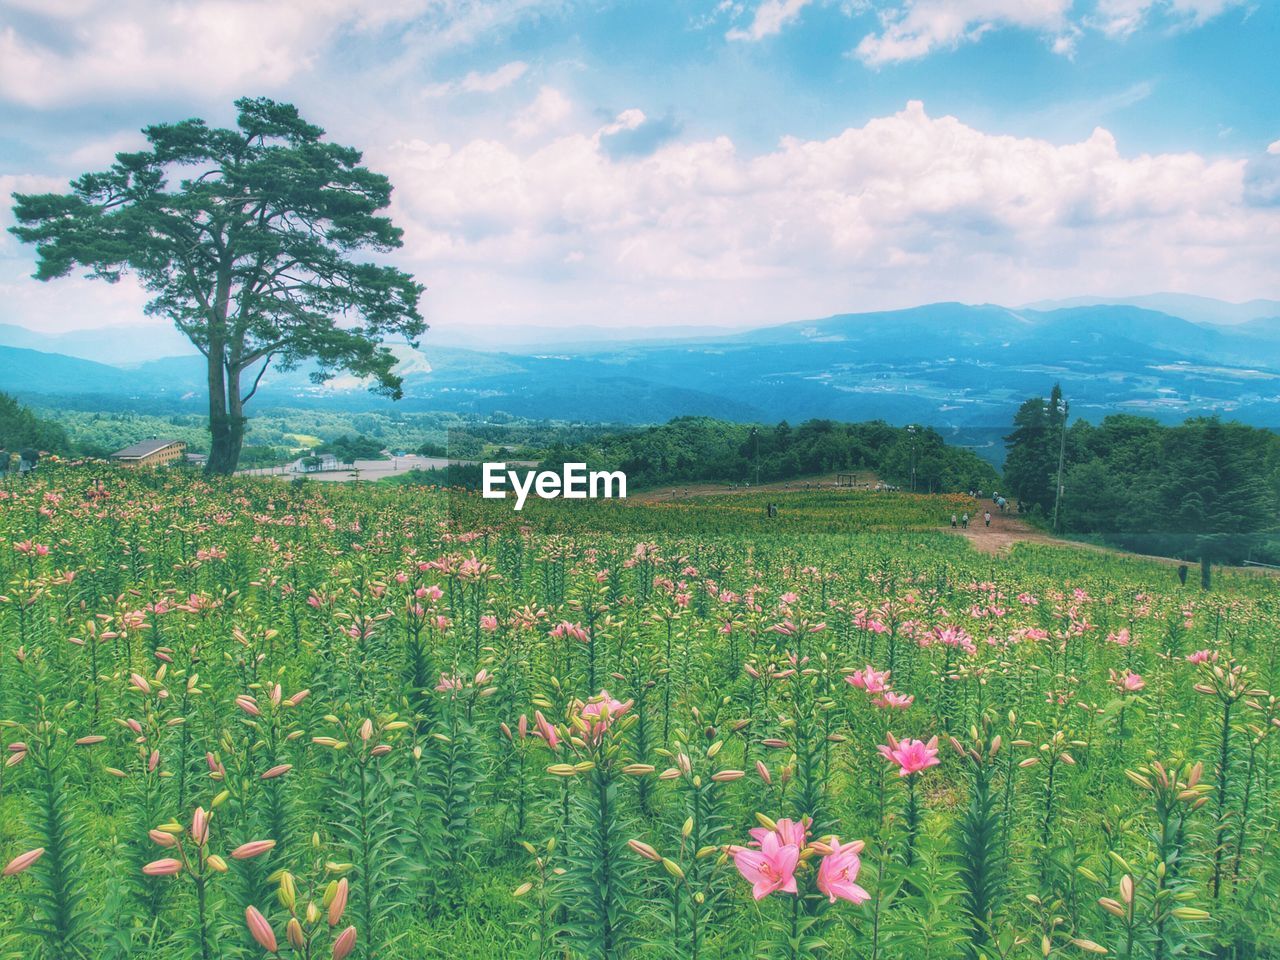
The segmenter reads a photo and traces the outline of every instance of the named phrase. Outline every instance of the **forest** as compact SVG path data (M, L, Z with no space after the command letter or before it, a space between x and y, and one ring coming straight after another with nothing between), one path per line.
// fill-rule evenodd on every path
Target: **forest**
M946 444L941 434L931 427L894 427L882 421L844 423L828 420L811 420L794 427L784 421L775 426L756 426L700 417L681 417L661 426L604 436L582 445L553 447L544 460L552 464L580 461L595 469L622 469L636 488L674 483L708 481L770 482L842 471L870 471L902 488L923 493L976 489L991 490L999 482L995 468L971 451Z
M1048 398L1034 397L1022 403L1006 441L1005 484L1021 502L1023 512L1053 525L1057 500L1057 527L1062 533L1099 535L1108 542L1144 553L1192 557L1207 562L1237 563L1247 559L1275 562L1280 558L1280 544L1275 535L1280 504L1280 436L1271 431L1213 418L1194 418L1174 427L1133 415L1113 414L1094 425L1080 418L1068 425L1058 386ZM1059 468L1062 480L1060 496L1056 496Z

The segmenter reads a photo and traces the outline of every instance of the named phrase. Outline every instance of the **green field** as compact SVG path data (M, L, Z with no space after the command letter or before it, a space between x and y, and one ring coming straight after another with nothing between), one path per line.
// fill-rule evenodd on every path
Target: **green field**
M1280 955L1277 716L1276 580L1224 574L1211 592L1180 586L1170 566L1067 547L1023 545L995 558L940 530L956 500L840 491L787 494L777 519L764 517L765 492L653 504L533 502L522 512L463 493L47 468L0 491L0 749L0 864L0 957L225 958L343 956L384 958L845 957L891 960L988 957L1262 958Z

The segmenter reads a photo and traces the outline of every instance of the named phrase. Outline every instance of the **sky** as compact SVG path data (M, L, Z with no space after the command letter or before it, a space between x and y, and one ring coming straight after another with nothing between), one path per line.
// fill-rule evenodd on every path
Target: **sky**
M471 326L749 326L945 300L1013 305L1041 299L1176 291L1234 300L1280 297L1280 0L202 0L0 0L0 194L64 189L77 174L108 167L116 151L142 147L141 126L193 116L230 126L236 97L252 94L292 102L335 141L354 146L396 187L390 215L405 231L405 246L390 258L429 287L422 308L440 339ZM6 233L0 241L0 320L50 332L140 322L147 295L128 280L114 285L78 278L43 284L31 279L34 252ZM7 201L0 205L0 228L13 223Z

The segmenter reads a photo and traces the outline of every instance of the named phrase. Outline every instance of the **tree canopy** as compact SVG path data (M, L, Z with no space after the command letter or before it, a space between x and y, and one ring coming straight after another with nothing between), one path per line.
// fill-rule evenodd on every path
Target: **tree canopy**
M324 141L322 129L303 120L293 105L248 98L237 101L237 129L212 128L199 118L144 128L149 149L118 154L110 170L77 177L69 193L15 194L16 236L37 246L37 279L50 280L84 267L91 276L113 282L132 272L152 295L147 313L169 317L207 359L211 444L209 472L228 473L235 470L244 436L244 409L269 365L289 370L305 362L314 362L313 380L321 383L343 370L370 379L375 390L398 398L402 381L394 372L396 358L383 342L392 336L413 343L426 329L417 305L424 290L409 274L387 265L354 258L361 251L384 253L400 246L402 231L378 213L389 205L392 187L387 178L364 167L358 150Z
M69 444L66 432L60 425L41 418L8 394L0 393L0 450L15 452L25 448L62 454L68 452Z
M1214 418L1196 418L1172 427L1147 418L1117 413L1095 425L1080 419L1066 429L1061 521L1067 532L1098 534L1112 542L1143 552L1201 558L1202 562L1236 562L1250 557L1277 560L1274 532L1280 525L1280 439L1274 432ZM1006 485L1029 512L1048 515L1051 510L1062 425L1051 413L1052 400L1033 398L1022 404L1007 442Z
M680 482L723 481L767 482L841 471L870 470L890 482L907 487L915 463L917 488L921 492L991 488L998 481L995 469L971 451L946 444L940 434L931 428L917 428L914 432L879 421L854 424L815 419L793 427L785 421L775 426L755 426L699 417L682 417L660 426L598 437L575 446L558 446L550 450L544 462L555 467L565 462L584 462L594 469L620 469L626 472L631 486L640 488Z

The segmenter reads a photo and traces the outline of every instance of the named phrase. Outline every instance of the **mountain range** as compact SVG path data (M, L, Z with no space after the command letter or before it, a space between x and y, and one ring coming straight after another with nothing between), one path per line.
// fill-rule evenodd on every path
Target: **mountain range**
M1169 294L1104 302L1086 298L1018 307L937 303L903 310L845 314L729 333L709 329L679 337L668 331L577 329L540 343L517 333L503 349L437 344L430 332L417 350L397 345L405 388L401 409L453 411L486 415L499 411L535 419L632 423L660 422L686 413L765 422L814 418L928 423L949 430L959 441L995 450L1019 403L1060 381L1076 415L1096 420L1111 412L1139 413L1167 421L1214 413L1260 426L1280 425L1280 301L1240 304ZM0 389L50 406L200 410L204 376L199 355L155 356L172 345L147 326L48 336L18 327L0 325ZM351 410L387 407L350 376L320 387L305 370L266 373L255 406L324 406Z

